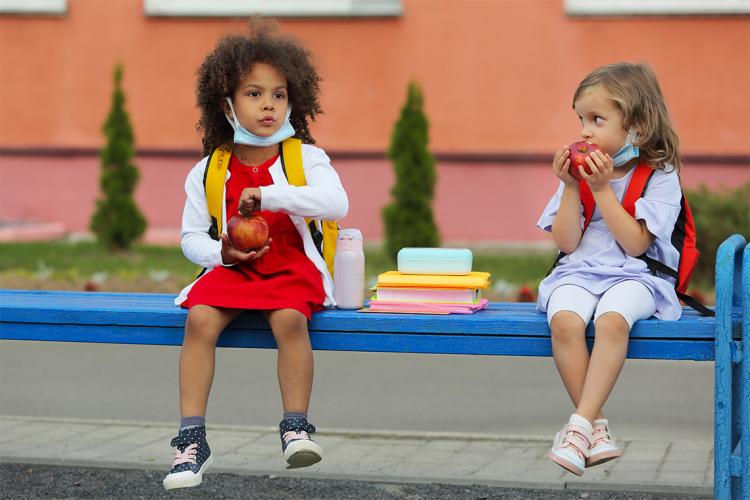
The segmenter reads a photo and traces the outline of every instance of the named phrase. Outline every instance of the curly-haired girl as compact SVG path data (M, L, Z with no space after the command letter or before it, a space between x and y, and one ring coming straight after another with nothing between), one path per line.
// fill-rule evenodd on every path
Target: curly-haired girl
M248 35L225 36L203 62L198 72L197 93L204 158L189 172L185 186L187 198L183 214L181 246L186 257L207 270L181 293L175 302L188 310L179 368L181 421L179 433L170 443L177 448L174 464L163 482L166 490L199 485L213 458L206 439L205 412L214 373L216 343L223 329L245 310L260 310L270 325L278 350L278 376L284 413L280 428L282 453L290 468L308 466L322 460L322 448L310 438L315 429L306 419L313 378L313 357L307 325L312 313L334 304L331 276L305 222L305 218L335 220L347 215L348 198L326 153L313 145L308 123L321 111L318 97L320 77L311 62L309 51L294 38L274 33L272 27L254 22ZM270 229L269 238L263 247L247 252L234 247L224 230L227 220L238 213L264 216ZM220 216L212 217L207 200L206 178L212 155L231 151L225 176ZM296 144L301 158L307 186L297 187L287 183L283 162L282 144Z

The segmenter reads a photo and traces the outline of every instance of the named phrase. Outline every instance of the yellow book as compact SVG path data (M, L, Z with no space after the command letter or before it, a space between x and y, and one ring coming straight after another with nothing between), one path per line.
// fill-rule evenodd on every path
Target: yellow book
M404 274L397 271L389 271L379 275L376 287L414 287L439 288L486 289L489 285L490 273L484 272L472 272L467 275L439 275L417 274Z

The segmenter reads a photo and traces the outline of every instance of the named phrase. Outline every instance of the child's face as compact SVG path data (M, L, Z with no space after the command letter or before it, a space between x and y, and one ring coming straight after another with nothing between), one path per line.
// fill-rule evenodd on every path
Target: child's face
M254 134L263 137L272 136L283 124L288 105L288 97L287 82L283 75L273 66L265 63L255 63L251 70L240 82L232 98L234 107L238 120L243 127ZM227 114L232 115L227 103L223 101L222 106Z
M612 155L623 146L627 137L627 131L624 126L622 113L606 89L599 84L584 91L574 104L574 108L582 123L581 135L584 140L597 144L604 152Z

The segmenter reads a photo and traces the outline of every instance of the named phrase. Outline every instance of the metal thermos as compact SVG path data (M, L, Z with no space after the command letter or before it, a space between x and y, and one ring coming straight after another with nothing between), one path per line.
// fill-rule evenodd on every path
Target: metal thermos
M339 229L336 251L334 257L334 288L333 293L338 309L358 309L363 306L364 298L365 274L365 261L363 249L363 240L361 232L357 229Z

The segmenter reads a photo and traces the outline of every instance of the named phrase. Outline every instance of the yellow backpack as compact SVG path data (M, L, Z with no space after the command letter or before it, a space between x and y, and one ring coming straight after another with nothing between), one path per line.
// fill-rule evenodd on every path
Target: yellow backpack
M231 150L223 145L214 150L208 161L203 180L211 223L209 234L214 240L219 240L222 229L222 209L225 202L223 194L227 170L231 156ZM324 221L305 218L314 242L319 252L325 261L331 276L333 276L333 262L339 230L338 221ZM289 183L295 186L306 186L306 181L302 161L302 155L301 140L294 138L289 138L281 143L280 152L281 162L283 171Z

